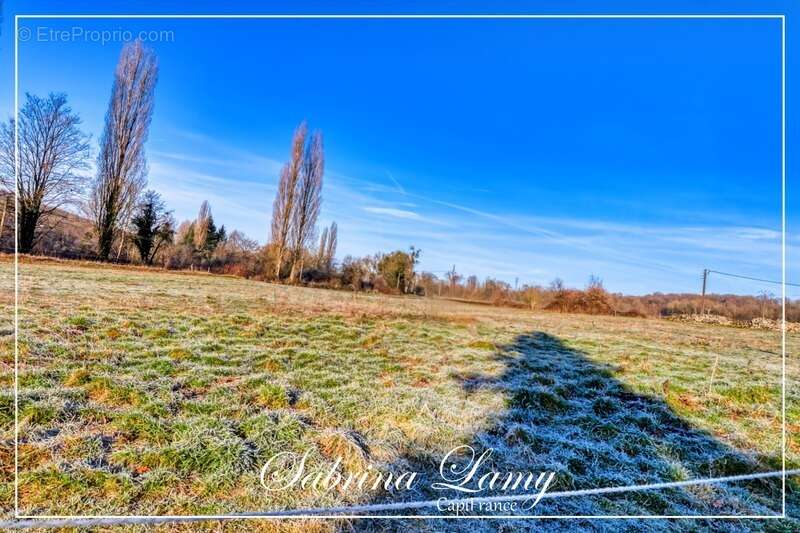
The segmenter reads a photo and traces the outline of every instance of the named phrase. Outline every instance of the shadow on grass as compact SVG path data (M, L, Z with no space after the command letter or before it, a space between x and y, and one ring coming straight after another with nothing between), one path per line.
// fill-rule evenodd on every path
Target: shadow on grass
M710 434L689 425L659 399L635 393L613 377L610 370L590 360L584 353L566 347L558 338L539 332L519 336L512 344L502 347L493 355L505 363L505 370L500 377L476 375L458 376L466 395L488 390L504 395L506 410L497 414L468 443L478 452L492 448L491 463L477 472L557 472L549 492L558 491L645 484L750 473L769 469L758 464L754 458L721 443ZM528 515L779 515L781 502L780 481L775 479L728 484L541 501ZM608 520L598 521L516 520L503 523L492 521L471 522L469 529L534 528L610 530L643 529L651 530L711 528L729 530L766 528L766 522L719 521L709 522L653 520L642 522ZM430 490L430 484L441 480L438 467L442 457L421 451L392 466L392 470L421 472L420 491L414 494L401 492L380 502L466 496ZM410 527L434 530L466 528L467 522L452 520L417 521L411 522L360 520L349 524L360 529L403 529ZM419 513L437 516L447 515L433 508ZM475 510L472 514L495 515ZM488 492L480 495L496 495L502 492Z

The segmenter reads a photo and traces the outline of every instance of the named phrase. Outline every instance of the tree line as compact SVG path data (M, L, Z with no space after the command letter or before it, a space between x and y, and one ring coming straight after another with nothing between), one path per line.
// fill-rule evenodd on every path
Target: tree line
M64 215L64 207L78 205L91 222L96 244L96 257L106 261L112 257L115 242L119 244L118 256L133 221L141 225L151 220L147 202L160 205L156 192L142 194L145 187L147 170L144 149L153 110L154 90L158 74L157 62L154 53L137 42L124 46L116 68L93 180L83 173L89 169L90 137L80 129L81 119L68 105L66 95L54 92L43 98L29 94L18 114L19 124L12 118L0 127L0 167L2 183L7 191L15 191L17 195L15 215L18 229L18 250L22 253L31 253L40 239L51 231ZM168 237L168 228L152 228L157 235ZM132 237L140 249L147 249L148 244L138 241L138 233ZM4 212L9 202L7 194L4 198Z
M465 277L457 272L455 268L440 278L431 273L420 273L418 283L424 293L440 297L499 306L558 312L639 317L666 317L680 315L713 314L741 321L760 319L780 320L781 314L781 301L772 293L762 290L758 295L708 294L703 298L699 294L683 293L653 293L639 296L613 293L606 290L601 279L592 275L584 287L568 287L559 277L547 285L526 284L516 287L507 282L491 278L480 280L474 275ZM787 300L786 312L787 320L800 322L800 301Z
M337 263L338 226L335 221L318 232L324 172L324 149L322 132L311 132L303 121L292 136L288 160L281 170L273 204L268 244L261 246L238 231L228 233L224 225L217 226L207 201L202 203L195 219L178 224L158 192L147 189L147 167L145 147L154 110L158 63L154 52L137 41L124 45L115 69L102 135L99 139L94 176L88 174L93 150L90 136L81 130L81 118L69 107L65 93L52 93L45 97L27 94L16 124L13 118L0 125L0 182L5 189L0 224L0 242L6 250L14 248L7 227L16 219L18 234L16 244L18 252L88 258L104 261L133 262L179 269L201 269L269 280L367 288L384 288L400 292L412 292L413 269L420 251L399 252Z
M69 107L66 95L54 92L45 97L27 94L16 124L13 118L0 125L0 183L5 189L0 217L0 247L13 249L13 219L18 229L16 245L20 252L156 265L174 269L200 269L266 280L337 288L435 296L550 311L649 316L698 313L703 306L711 312L737 319L776 318L780 307L775 298L764 293L757 297L710 295L702 302L696 294L626 296L608 293L599 279L592 277L584 289L567 288L558 278L548 286L524 285L520 288L492 278L464 277L453 269L442 278L416 269L422 251L416 248L336 260L338 229L336 221L318 231L325 167L323 135L319 130L311 132L304 121L297 127L291 140L288 157L279 174L267 244L263 246L236 230L228 232L224 225L217 225L208 202L201 203L196 219L178 223L157 191L147 189L147 168L145 147L153 114L159 62L153 52L138 41L124 45L115 69L102 135L99 140L94 175L88 174L92 152L91 137L81 130L81 118ZM788 318L800 320L800 309L790 301Z

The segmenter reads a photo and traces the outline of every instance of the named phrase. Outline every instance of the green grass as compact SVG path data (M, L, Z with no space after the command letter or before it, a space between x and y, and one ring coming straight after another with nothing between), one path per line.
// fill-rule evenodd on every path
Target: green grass
M428 471L449 450L462 443L496 447L499 466L557 470L559 488L578 488L737 474L780 465L780 356L780 336L775 332L640 319L542 314L424 299L408 299L278 286L237 279L34 262L21 264L20 353L20 511L32 514L113 514L214 513L364 502L383 497L372 493L317 493L302 489L266 494L257 481L261 464L277 452L310 450L310 468L329 466L342 455L346 472L365 467L402 470L413 464ZM616 514L774 509L774 484L729 490L679 491L565 504L563 514L586 511ZM13 497L13 395L0 394L0 427L5 443L0 495L7 510ZM788 465L799 465L797 388L788 388L789 423ZM13 343L10 335L2 339L3 384L13 387ZM5 330L13 315L13 293L2 299ZM714 383L709 387L710 370L717 355L721 359ZM11 263L2 262L0 277L12 280ZM790 377L796 375L796 362L789 358ZM790 351L799 339L789 336Z

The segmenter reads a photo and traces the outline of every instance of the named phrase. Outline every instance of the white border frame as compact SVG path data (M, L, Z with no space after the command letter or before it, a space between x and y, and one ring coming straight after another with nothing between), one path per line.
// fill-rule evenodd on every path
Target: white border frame
M15 215L14 289L14 396L15 420L14 435L15 457L14 497L15 519L112 519L133 518L154 519L185 518L240 520L253 519L272 520L337 519L550 519L694 519L786 519L786 278L786 113L785 66L786 18L784 14L182 14L14 14L14 106L15 128L15 169L19 169L18 125L19 99L18 53L19 49L19 21L38 19L777 19L781 21L781 277L781 311L782 387L781 410L782 423L781 436L782 466L782 513L774 515L542 515L535 516L474 515L376 515L368 514L300 515L288 517L275 517L241 514L233 518L229 515L19 515L19 478L18 345L19 308L18 223ZM18 190L15 186L15 213L18 212Z

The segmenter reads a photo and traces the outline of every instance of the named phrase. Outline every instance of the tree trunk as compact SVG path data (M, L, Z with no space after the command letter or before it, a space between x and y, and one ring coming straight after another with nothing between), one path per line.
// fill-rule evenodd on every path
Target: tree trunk
M98 255L100 259L106 261L111 256L114 237L114 218L108 213L104 218L104 219L98 231Z
M1 239L4 232L5 221L8 203L9 196L4 196L3 207L2 217L0 217L0 239Z
M302 254L300 258L293 260L292 267L290 275L290 283L297 283L298 278L302 278L303 262Z
M113 242L113 231L103 227L98 238L98 255L101 260L107 260L111 254Z
M37 211L28 210L23 207L20 211L18 220L19 238L18 249L19 253L31 253L35 240L35 233L40 213Z
M121 237L119 246L117 252L116 256L116 260L119 261L124 244L125 240L125 234L124 231Z
M276 280L280 281L280 275L281 271L283 254L284 252L283 247L278 247L276 262L275 272L275 276Z
M116 260L119 261L126 237L126 233L124 229L125 228L127 228L129 223L129 219L126 219L122 227L121 235L120 244L117 251Z

